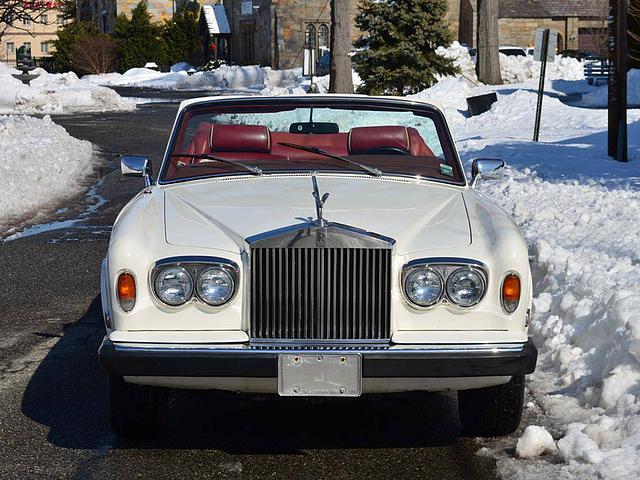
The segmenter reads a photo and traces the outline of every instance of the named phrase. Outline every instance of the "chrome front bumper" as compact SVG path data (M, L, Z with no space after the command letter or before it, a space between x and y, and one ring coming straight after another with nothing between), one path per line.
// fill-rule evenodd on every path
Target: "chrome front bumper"
M367 378L429 378L495 376L508 376L533 373L537 359L537 350L531 339L524 343L480 344L451 345L445 344L417 345L344 345L290 346L233 344L201 345L123 343L114 343L105 336L97 353L101 368L105 373L126 376L276 378L278 374L278 356L282 354L322 352L323 355L347 353L362 355L362 377Z

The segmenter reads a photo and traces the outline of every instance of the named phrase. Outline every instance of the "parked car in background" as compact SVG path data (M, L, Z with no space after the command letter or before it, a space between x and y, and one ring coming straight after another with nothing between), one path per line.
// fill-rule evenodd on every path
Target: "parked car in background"
M430 104L404 98L345 95L308 95L279 97L208 97L182 102L157 179L153 179L148 157L123 157L122 173L145 178L145 187L116 218L101 275L101 299L106 335L98 351L102 369L108 376L112 430L125 437L152 432L163 424L166 388L207 389L297 397L343 397L413 391L457 391L460 418L466 434L489 436L508 434L517 429L523 408L524 376L534 370L538 353L528 333L532 301L532 281L526 242L512 218L474 188L480 178L498 176L505 162L495 159L475 159L471 178L468 182L442 110Z
M590 51L582 50L563 50L558 54L564 57L568 57L577 59L586 63L601 62L607 58L604 57L596 53Z
M503 54L507 56L527 56L527 53L524 48L515 46L500 46L499 49L499 53Z
M527 47L526 51L526 55L529 56L533 57L535 52L535 47Z

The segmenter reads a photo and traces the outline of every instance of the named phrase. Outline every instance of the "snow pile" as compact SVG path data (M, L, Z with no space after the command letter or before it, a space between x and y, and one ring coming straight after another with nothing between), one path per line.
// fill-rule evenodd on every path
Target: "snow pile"
M72 72L61 74L49 74L41 68L34 72L39 75L28 84L24 84L5 71L0 72L0 80L3 86L0 92L0 113L42 114L65 113L92 111L130 110L135 109L135 103L128 99L124 99L113 90L86 82L81 80Z
M508 56L500 54L501 75L505 83L522 83L535 78L539 78L541 63L528 56ZM579 80L584 79L583 64L579 61L573 58L557 56L554 61L547 63L546 78L550 80L562 79L567 80ZM475 59L470 56L467 48L454 41L449 47L438 47L435 52L447 58L451 58L460 69L463 75L475 81Z
M532 79L538 79L540 75L541 63L528 56L507 56L500 53L500 58L501 74L504 82L509 83L522 83ZM560 79L567 80L580 80L584 79L583 63L574 58L557 56L554 61L547 63L545 79L550 80Z
M462 46L459 42L455 41L448 47L439 47L436 49L436 53L441 56L452 59L463 75L469 76L475 79L475 62L471 57L467 48Z
M301 68L286 70L273 70L268 67L261 67L256 65L242 66L235 66L223 65L216 69L209 71L200 71L189 75L185 69L187 65L178 64L173 66L171 72L165 73L143 68L137 68L131 69L122 74L114 73L99 75L89 75L82 78L86 81L98 85L141 87L172 90L184 90L239 91L264 94L272 94L285 93L290 89L299 88L304 82Z
M640 227L636 219L640 216L640 110L629 110L630 163L622 164L609 160L606 154L607 132L607 111L571 107L554 98L544 97L541 143L531 143L536 94L528 89L497 88L498 102L485 114L469 118L460 110L468 90L448 79L418 95L446 97L445 108L463 158L468 162L475 157L497 157L505 159L511 167L502 181L480 182L480 189L507 211L521 227L529 246L534 278L534 311L530 331L540 351L537 372L529 377L528 385L545 423L559 433L558 450L565 463L541 460L527 463L496 453L502 472L515 472L522 477L539 475L541 471L551 478L570 475L586 478L640 478L640 326ZM520 447L525 458L533 450L539 436L531 432L523 437ZM476 92L487 92L491 87L482 86ZM446 99L447 90L452 98Z
M608 86L604 85L597 88L593 91L584 95L580 100L579 105L593 107L606 107L608 104ZM640 69L633 69L628 72L627 79L627 86L628 104L638 106L640 105Z
M556 445L550 433L545 428L540 426L530 425L525 430L522 436L518 439L516 447L516 455L521 458L534 458L542 455L546 453L554 453L557 449Z
M414 95L408 96L409 98L436 104L444 109L448 113L447 117L450 122L460 120L464 121L464 118L460 118L461 113L467 110L466 98L478 95L484 92L474 87L472 83L465 78L466 77L446 77L433 86L425 90Z
M41 119L25 116L0 116L0 177L2 181L0 192L0 232L19 221L30 218L34 219L50 210L55 202L79 193L81 183L92 171L92 163L93 151L90 143L72 137L61 127L52 122L48 115Z

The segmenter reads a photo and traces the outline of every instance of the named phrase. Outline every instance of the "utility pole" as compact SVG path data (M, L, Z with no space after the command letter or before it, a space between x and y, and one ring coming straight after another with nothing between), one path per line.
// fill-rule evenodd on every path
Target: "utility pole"
M628 0L610 0L609 27L609 50L608 103L608 154L619 161L628 162L627 133L627 64L628 50L627 27Z

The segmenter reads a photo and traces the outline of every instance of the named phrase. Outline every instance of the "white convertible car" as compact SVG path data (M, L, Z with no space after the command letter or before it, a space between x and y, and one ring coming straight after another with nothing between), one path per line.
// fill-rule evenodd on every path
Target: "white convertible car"
M209 389L287 396L357 397L364 394L415 391L457 391L461 422L466 434L492 436L515 431L521 418L525 375L534 371L538 352L527 334L532 298L532 283L526 244L513 220L473 187L479 177L496 175L505 163L494 159L479 159L473 162L471 183L467 181L443 114L431 104L390 97L311 95L284 97L216 97L185 101L180 107L157 180L153 178L148 157L122 157L123 174L144 177L146 187L123 209L116 221L102 269L102 301L106 334L98 352L101 368L108 374L111 419L114 432L126 436L148 431L159 424L168 388Z

